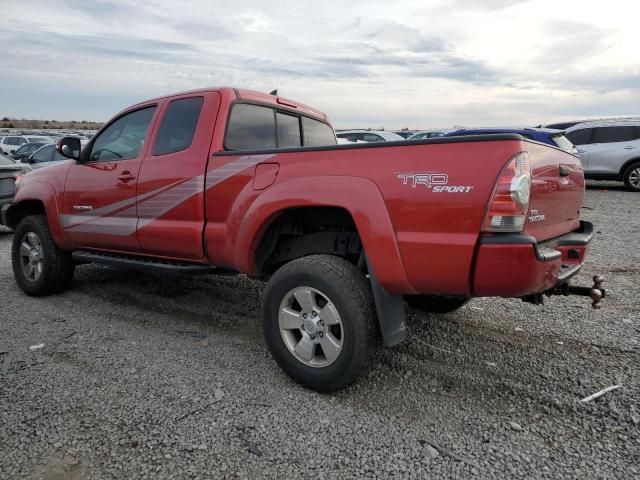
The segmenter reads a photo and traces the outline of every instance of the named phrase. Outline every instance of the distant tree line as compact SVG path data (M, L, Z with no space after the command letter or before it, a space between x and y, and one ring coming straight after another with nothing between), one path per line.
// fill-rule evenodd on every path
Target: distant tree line
M87 130L97 130L104 124L99 122L92 122L84 120L80 121L71 120L69 121L44 120L24 119L19 119L11 118L4 116L0 124L0 128L13 128L36 129L44 130L47 129L64 129Z

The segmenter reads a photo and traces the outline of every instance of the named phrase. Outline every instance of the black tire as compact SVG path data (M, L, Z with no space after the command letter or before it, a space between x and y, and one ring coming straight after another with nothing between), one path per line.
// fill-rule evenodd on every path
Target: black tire
M405 301L413 308L427 312L434 313L450 313L464 306L471 299L462 297L448 297L421 295L405 295Z
M71 285L74 272L74 264L70 253L59 249L52 238L45 215L31 215L22 219L15 229L12 246L12 263L14 276L19 287L27 294L33 296L44 296L62 292ZM28 278L23 269L23 258L20 252L23 243L28 233L35 233L41 246L41 258L42 270L38 277L34 279Z
M623 180L628 190L635 192L640 192L640 162L636 162L629 166L625 171L623 175Z
M326 255L312 255L291 261L279 269L271 278L267 285L263 299L262 312L265 340L276 362L291 378L308 388L322 392L336 391L345 387L354 382L366 369L375 350L374 305L370 285L364 274L353 265L342 258ZM297 358L285 341L285 333L281 332L279 320L281 305L293 290L307 288L319 291L320 302L324 297L332 303L340 319L341 350L331 364L324 366L309 366ZM313 351L322 356L324 347L320 346ZM301 329L299 333L301 338L304 333Z

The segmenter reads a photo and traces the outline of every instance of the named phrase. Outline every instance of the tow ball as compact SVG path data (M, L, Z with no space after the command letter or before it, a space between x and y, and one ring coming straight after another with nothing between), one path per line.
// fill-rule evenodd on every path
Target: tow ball
M575 286L571 285L568 283L562 285L553 290L550 294L553 295L577 295L590 297L592 301L592 306L595 310L601 308L601 301L606 295L606 290L602 286L604 279L602 275L593 275L593 287Z
M568 282L554 288L545 292L527 296L522 298L523 301L535 304L544 304L544 296L561 295L565 296L574 295L591 297L592 303L592 308L597 309L601 308L601 302L606 296L606 290L602 286L604 279L602 275L593 275L593 286L591 287L570 285Z

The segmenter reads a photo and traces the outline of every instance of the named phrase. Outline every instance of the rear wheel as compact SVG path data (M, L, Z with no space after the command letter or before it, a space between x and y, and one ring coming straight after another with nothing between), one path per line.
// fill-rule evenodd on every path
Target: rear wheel
M636 192L640 192L640 162L636 162L628 167L623 175L623 179L626 186L629 190Z
M61 292L70 286L74 271L74 265L70 253L59 249L52 238L45 215L32 215L22 219L16 228L13 239L12 248L12 265L15 279L19 287L26 293L33 296L42 296Z
M432 313L448 313L457 310L466 304L471 299L462 297L448 297L421 295L405 295L405 301L413 308Z
M313 255L289 262L275 273L269 282L264 295L262 311L265 339L274 359L287 374L304 386L319 391L336 391L354 382L367 366L374 347L373 322L375 318L372 295L368 281L356 267L342 258L325 255Z

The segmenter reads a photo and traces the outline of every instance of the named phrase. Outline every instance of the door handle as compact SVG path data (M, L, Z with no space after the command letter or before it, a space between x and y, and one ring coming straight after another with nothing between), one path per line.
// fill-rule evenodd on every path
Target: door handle
M559 166L559 173L560 177L565 177L570 175L570 170L569 166L562 164L560 165Z
M119 180L123 182L128 182L137 178L128 171L124 171L117 177L118 179Z
M635 148L632 146L627 146L623 148L626 150L631 150Z

